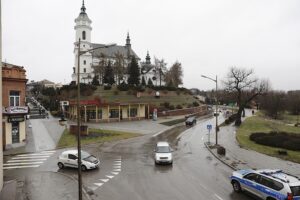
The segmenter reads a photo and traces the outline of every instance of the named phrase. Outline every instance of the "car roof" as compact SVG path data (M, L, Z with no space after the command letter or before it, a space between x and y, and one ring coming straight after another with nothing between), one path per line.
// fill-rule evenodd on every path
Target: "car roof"
M281 180L279 181L287 183L290 185L300 185L300 181L299 177L286 173L281 170L277 169L265 169L263 170L257 170L258 173L272 178L277 180Z
M168 142L160 141L161 142L157 142L157 146L169 146L169 143Z
M64 154L70 154L77 155L78 154L78 150L68 150L61 153Z

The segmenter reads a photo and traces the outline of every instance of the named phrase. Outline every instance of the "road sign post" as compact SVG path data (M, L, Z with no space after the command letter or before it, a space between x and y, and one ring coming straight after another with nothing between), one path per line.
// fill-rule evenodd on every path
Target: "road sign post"
M210 132L212 128L212 125L210 124L207 125L208 133L208 144L210 144Z

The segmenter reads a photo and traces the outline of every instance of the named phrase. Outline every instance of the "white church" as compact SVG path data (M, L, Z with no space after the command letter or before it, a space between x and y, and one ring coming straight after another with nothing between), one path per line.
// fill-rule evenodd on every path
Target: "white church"
M146 62L141 62L141 60L133 50L131 47L129 32L127 35L125 46L117 45L108 46L104 44L92 43L91 38L92 27L91 24L92 22L89 18L86 12L86 8L83 0L80 14L75 20L76 24L74 28L76 33L74 45L74 64L72 76L72 81L77 83L78 61L78 50L79 38L80 40L80 52L86 51L90 51L80 55L80 75L79 73L81 83L91 83L93 78L95 75L94 70L94 66L98 66L102 59L105 58L105 60L109 61L113 64L117 59L116 55L121 55L124 59L124 65L126 69L131 60L131 57L134 56L139 64L141 71L141 76L140 78L144 77L146 84L150 78L155 86L157 83L157 70L155 70L155 66L151 64L149 53L147 51ZM128 74L125 74L123 81L127 82Z

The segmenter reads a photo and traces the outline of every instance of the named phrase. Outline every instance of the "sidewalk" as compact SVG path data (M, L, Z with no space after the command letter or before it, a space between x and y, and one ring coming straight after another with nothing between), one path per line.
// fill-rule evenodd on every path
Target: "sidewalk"
M234 170L249 168L256 169L267 169L265 168L281 169L285 171L295 175L300 176L300 164L284 160L274 157L259 153L255 151L240 148L238 143L236 140L236 128L232 123L232 125L221 127L218 135L219 137L219 144L226 148L226 156L221 156L217 154L217 148L211 149L207 148L222 162L230 167Z

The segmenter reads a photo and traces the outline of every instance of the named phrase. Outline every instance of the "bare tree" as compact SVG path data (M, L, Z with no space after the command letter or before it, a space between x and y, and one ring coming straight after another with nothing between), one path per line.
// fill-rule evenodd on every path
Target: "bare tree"
M281 91L269 91L268 94L261 98L260 103L261 101L261 106L259 107L264 110L266 114L274 119L278 119L283 112L285 111L286 105L286 96L285 92Z
M114 66L114 69L115 79L118 85L121 83L121 79L122 81L126 70L125 69L125 59L123 55L124 54L122 54L118 52L116 53L115 54L116 59L113 68Z
M167 72L165 76L165 80L167 85L169 86L178 87L178 85L182 84L183 82L182 83L183 72L181 64L177 61L176 61Z
M155 57L154 59L155 73L156 80L156 84L157 86L157 81L159 81L159 86L161 86L162 79L163 81L164 79L165 73L167 72L167 68L166 67L167 63L165 63L164 59L159 59Z
M264 94L268 91L269 87L269 82L266 80L260 80L254 77L254 71L251 69L239 68L235 67L231 67L229 71L228 75L225 81L224 80L225 90L232 93L235 97L239 108L237 113L237 117L235 123L238 127L241 123L241 121L242 113L247 105L249 103L253 100L258 96Z
M99 58L100 60L98 64L92 66L94 71L94 76L98 76L99 78L99 80L98 80L100 84L103 84L103 80L105 69L108 64L107 58L105 54L101 53Z

